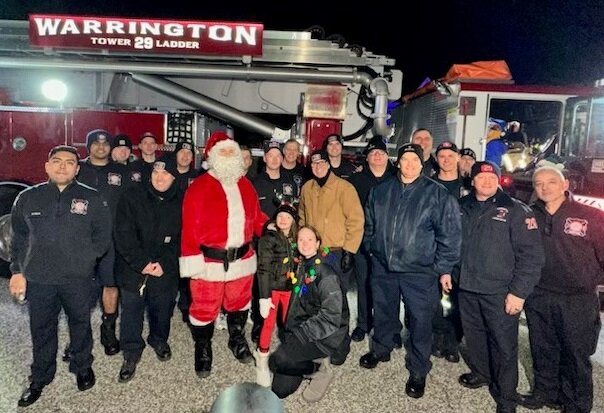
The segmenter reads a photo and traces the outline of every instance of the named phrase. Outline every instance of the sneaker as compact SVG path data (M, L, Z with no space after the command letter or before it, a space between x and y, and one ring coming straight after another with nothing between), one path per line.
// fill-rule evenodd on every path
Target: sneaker
M302 394L302 398L307 402L312 403L320 401L326 393L329 386L333 380L334 376L334 372L328 357L323 359L318 371L313 375L311 381Z
M216 322L215 328L218 330L226 330L227 328L227 318L225 313L221 312Z

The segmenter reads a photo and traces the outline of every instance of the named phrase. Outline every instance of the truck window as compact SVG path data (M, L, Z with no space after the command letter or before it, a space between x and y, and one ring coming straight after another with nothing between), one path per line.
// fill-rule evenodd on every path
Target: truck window
M537 146L542 144L558 132L561 124L562 111L563 107L562 102L509 99L491 99L489 109L489 117L493 118L502 119L508 122L516 121L521 123L521 131L527 135L528 141L531 146Z

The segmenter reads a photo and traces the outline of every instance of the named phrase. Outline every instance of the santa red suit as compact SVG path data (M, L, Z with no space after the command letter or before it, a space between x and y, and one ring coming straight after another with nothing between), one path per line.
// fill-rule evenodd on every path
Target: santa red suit
M252 296L253 276L256 270L256 255L251 244L254 233L259 236L268 217L261 211L257 194L250 181L244 177L243 159L238 145L223 132L214 132L207 142L205 153L209 168L208 172L194 180L187 190L184 199L180 267L181 277L190 277L191 303L189 310L190 327L195 344L195 370L200 379L210 376L212 361L212 340L215 321L222 307L226 311L229 336L228 345L237 360L244 364L254 360L245 337L245 326Z

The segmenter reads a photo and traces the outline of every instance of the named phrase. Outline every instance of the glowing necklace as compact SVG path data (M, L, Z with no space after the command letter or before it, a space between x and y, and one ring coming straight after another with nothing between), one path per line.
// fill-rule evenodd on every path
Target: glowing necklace
M317 257L314 261L312 267L310 267L306 273L305 271L303 275L299 280L294 271L290 271L285 275L291 282L292 286L292 290L294 294L304 295L307 291L307 285L313 282L317 276L317 268L323 261L322 259ZM328 247L322 247L320 255L323 259L331 257L334 255L332 253L330 256ZM303 270L304 266L300 266L302 260L298 257L294 257L293 261L296 266L299 274ZM283 262L285 263L289 262L289 258L285 257Z

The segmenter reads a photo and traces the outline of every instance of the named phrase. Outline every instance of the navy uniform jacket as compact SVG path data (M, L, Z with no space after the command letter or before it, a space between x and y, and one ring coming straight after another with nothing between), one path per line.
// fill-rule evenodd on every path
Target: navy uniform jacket
M112 217L115 217L118 202L121 195L128 187L132 186L132 182L130 178L130 171L127 165L111 162L103 166L98 166L92 165L87 159L80 161L80 170L77 176L78 181L82 183L98 190L102 194L103 198L107 200L112 213Z
M481 294L511 294L524 299L532 292L541 275L541 270L545 262L542 242L537 222L531 209L523 203L499 190L495 195L483 202L477 200L473 191L460 200L462 218L463 236L460 279L458 284L460 289Z
M286 200L292 200L300 196L300 187L295 183L291 174L286 173L282 170L278 179L271 179L265 171L261 172L252 179L252 183L258 195L261 210L270 218L273 218L281 201L280 197Z
M538 201L532 206L542 234L546 261L543 269L541 278L536 288L563 294L578 294L595 292L597 285L604 283L604 212L595 208L581 204L569 198L560 207L553 215L546 211L543 201Z
M363 246L391 272L401 272L422 273L435 276L450 274L459 260L461 240L461 226L458 201L449 194L443 186L424 176L420 176L410 184L402 185L398 173L371 189L365 207L365 230Z
M56 185L50 182L42 183L27 189L20 193L13 206L11 214L13 237L11 245L11 263L10 268L12 273L23 273L26 279L44 284L63 284L76 279L92 278L94 267L97 260L108 250L111 240L112 223L108 206L97 191L74 180L61 193Z

